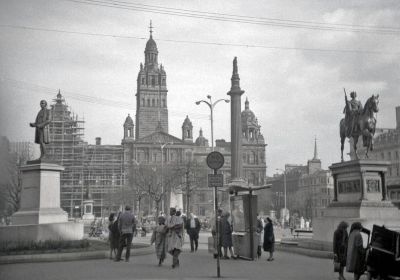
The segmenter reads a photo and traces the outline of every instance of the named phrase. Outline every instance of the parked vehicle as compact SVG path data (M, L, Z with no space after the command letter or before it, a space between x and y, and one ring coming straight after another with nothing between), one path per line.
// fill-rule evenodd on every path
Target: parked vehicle
M371 240L367 252L366 262L367 266L367 270L369 275L369 279L399 279L400 275L400 232L393 231L386 228L382 226L373 225Z

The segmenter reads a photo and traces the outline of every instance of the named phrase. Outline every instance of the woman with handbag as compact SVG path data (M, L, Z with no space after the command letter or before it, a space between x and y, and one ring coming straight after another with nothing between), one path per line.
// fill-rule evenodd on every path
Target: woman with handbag
M334 265L334 270L335 272L339 272L339 280L345 280L343 273L344 272L344 268L346 265L347 250L348 240L348 232L347 234L348 223L344 221L343 221L341 222L340 222L337 228L334 233L333 240Z

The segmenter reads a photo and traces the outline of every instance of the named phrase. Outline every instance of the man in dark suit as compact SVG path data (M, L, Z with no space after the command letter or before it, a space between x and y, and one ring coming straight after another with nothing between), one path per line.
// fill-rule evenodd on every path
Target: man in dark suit
M185 227L190 239L191 252L197 251L198 247L199 232L201 227L201 225L199 219L192 213L190 213L190 215L186 222L186 226Z
M120 234L119 246L117 254L115 261L119 261L121 260L121 256L124 245L126 245L126 252L125 261L127 262L129 261L131 245L133 237L133 234L136 229L136 220L132 212L131 211L131 207L127 205L126 207L125 205L125 212L122 213L119 218L118 223L118 227Z

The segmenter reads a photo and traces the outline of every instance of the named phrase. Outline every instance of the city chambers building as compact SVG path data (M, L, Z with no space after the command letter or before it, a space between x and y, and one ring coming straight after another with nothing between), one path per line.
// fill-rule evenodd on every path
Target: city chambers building
M199 216L211 216L213 209L213 190L207 186L207 175L210 171L205 162L206 157L212 150L207 139L203 135L201 128L196 138L193 133L194 127L189 116L182 116L182 134L178 136L169 134L167 75L163 65L158 63L159 50L150 30L150 37L146 44L144 64L141 62L137 78L136 101L136 114L135 121L129 114L125 120L121 120L121 129L124 133L120 145L102 145L100 136L96 138L95 146L84 141L84 121L71 112L65 101L66 97L59 92L51 104L52 120L50 126L50 136L49 153L53 160L65 167L61 175L61 206L72 217L81 217L83 213L83 203L89 197L94 201L93 212L96 217L104 217L117 210L124 204L133 205L137 215L139 210L141 215L153 215L161 209L161 200L165 202L164 211L173 203L171 194L180 194L183 199L183 212L190 211ZM245 180L250 184L261 185L265 184L266 169L265 150L266 144L256 117L250 109L248 99L241 114L242 128L242 155ZM225 165L219 172L224 173L225 183L230 181L231 143L221 139L216 141L215 150L221 152L225 158ZM228 201L228 193L219 192L219 201L223 208Z

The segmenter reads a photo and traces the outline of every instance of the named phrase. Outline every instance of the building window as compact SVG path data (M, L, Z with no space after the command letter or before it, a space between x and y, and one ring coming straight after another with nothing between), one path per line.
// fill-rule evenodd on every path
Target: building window
M381 156L382 161L384 158L384 153L382 151Z
M142 98L142 105L144 108L145 104L145 100L146 99Z
M399 151L396 151L395 154L395 158L398 159L399 159Z
M155 80L154 76L152 77L151 78L151 84L154 88L155 84Z
M165 78L162 78L162 85L165 86L166 85L166 81Z
M388 155L388 159L391 160L391 152L389 150Z
M145 79L146 78L142 77L141 82L142 85L146 84L145 83Z
M150 99L147 99L147 106L150 107Z
M166 101L167 100L163 99L163 107L166 107Z
M155 107L155 101L156 100L152 99L152 107Z

